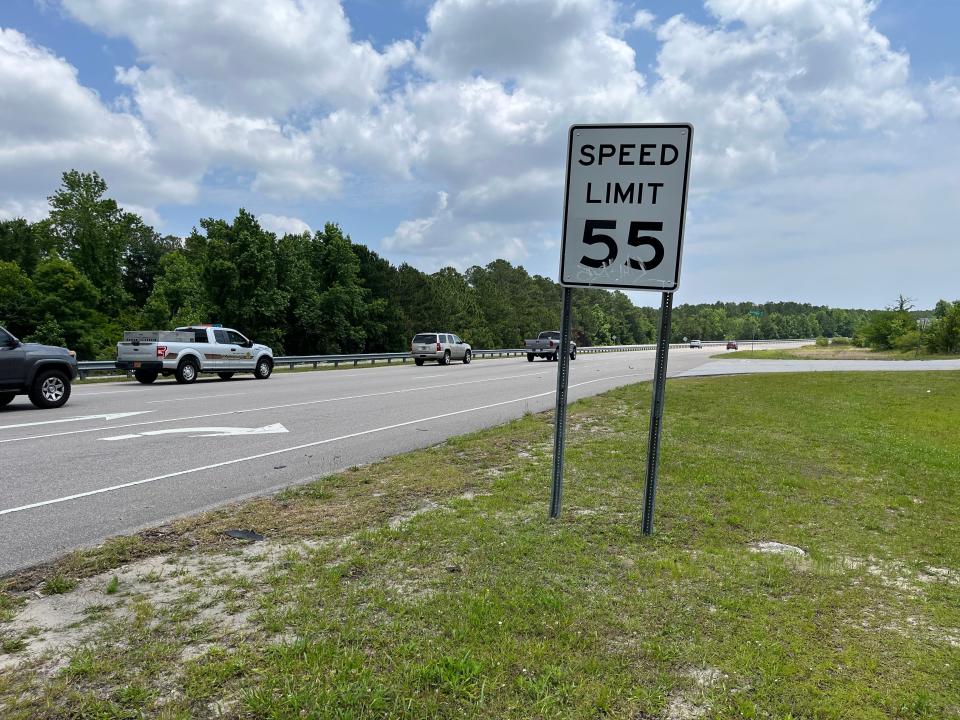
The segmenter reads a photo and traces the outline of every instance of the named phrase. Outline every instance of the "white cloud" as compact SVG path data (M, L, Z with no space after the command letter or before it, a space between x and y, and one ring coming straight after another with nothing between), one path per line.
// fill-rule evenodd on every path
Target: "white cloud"
M22 214L34 220L48 211L44 198L55 191L65 170L98 171L111 186L111 194L123 203L151 205L163 201L183 202L191 199L193 189L190 183L158 171L153 140L140 120L127 112L115 112L106 107L95 93L79 83L76 69L65 60L34 44L18 31L0 28L0 213L10 216Z
M407 61L414 46L408 41L395 44L380 53L367 42L352 42L350 26L339 0L232 0L223 3L206 0L154 0L146 4L140 0L63 0L63 7L77 19L99 31L129 39L139 51L141 63L173 73L186 91L207 103L243 114L284 116L291 110L327 106L359 109L375 104L391 69Z
M942 79L930 82L926 90L927 99L934 115L939 118L947 120L960 120L960 77L951 76Z
M118 81L130 87L136 107L163 152L161 161L165 169L198 184L210 169L230 168L241 176L252 174L251 189L273 197L307 197L317 200L339 193L341 178L339 171L317 157L306 134L271 117L239 114L210 106L183 91L169 73L155 69L145 71L131 69L118 71Z
M311 227L304 221L299 218L266 213L258 215L257 219L261 227L278 235L312 233Z
M656 17L652 12L644 9L641 9L636 11L632 20L629 26L631 29L642 30L653 30Z
M502 258L518 264L528 258L527 240L536 229L533 223L510 223L483 221L471 221L465 222L452 211L448 194L442 191L437 194L436 206L429 216L401 222L392 235L383 241L383 246L386 250L402 255L415 256L426 271L433 271L444 266L451 265L461 270L475 264L485 264L494 258Z

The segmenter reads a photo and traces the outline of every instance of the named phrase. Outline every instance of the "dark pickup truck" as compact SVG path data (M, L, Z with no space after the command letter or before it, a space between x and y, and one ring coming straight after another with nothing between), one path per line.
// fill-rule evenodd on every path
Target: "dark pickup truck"
M72 380L79 375L75 353L64 348L30 343L23 343L0 326L0 407L6 406L19 394L27 394L33 404L39 408L57 408L65 404L70 396Z

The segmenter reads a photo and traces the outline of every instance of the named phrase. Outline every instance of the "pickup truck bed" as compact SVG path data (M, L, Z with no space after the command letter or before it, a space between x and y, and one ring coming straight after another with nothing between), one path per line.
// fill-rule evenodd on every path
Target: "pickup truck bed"
M560 331L542 331L536 339L525 339L524 344L527 351L527 360L532 363L535 357L539 357L555 361L558 359L560 343ZM569 345L570 359L575 359L576 353L576 344L571 341Z

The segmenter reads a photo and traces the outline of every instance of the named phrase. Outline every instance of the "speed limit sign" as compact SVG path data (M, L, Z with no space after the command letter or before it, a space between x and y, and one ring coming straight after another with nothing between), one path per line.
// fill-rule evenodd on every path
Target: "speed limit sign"
M575 125L570 128L560 274L561 285L672 292L678 288L693 128L691 124L623 124L619 125Z

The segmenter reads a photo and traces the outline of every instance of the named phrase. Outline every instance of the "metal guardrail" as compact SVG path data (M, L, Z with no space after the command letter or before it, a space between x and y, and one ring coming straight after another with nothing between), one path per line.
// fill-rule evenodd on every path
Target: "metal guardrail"
M336 368L342 363L352 363L355 367L362 363L373 364L384 361L390 365L394 360L405 363L413 359L409 352L394 352L392 353L376 353L324 355L278 356L274 358L274 367L283 367L312 366L316 368L323 364L333 364ZM655 350L656 344L639 345L591 346L577 348L577 353L587 354ZM94 373L118 372L115 361L79 361L78 366L80 377L85 378ZM510 348L506 349L477 349L472 351L473 356L479 358L525 356L528 351L524 348ZM809 339L790 339L788 340L756 340L755 342L770 344L804 342L813 342ZM703 347L726 347L726 341L707 341L702 343ZM689 343L677 343L669 345L671 349L688 347ZM742 345L750 341L740 341Z

